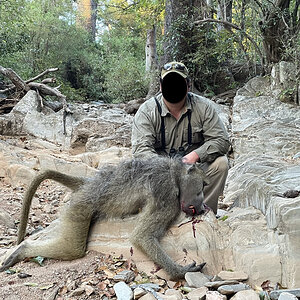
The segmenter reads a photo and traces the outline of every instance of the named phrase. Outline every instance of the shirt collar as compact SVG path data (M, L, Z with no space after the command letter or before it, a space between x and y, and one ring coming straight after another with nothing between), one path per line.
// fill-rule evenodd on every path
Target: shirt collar
M163 97L161 93L158 97L157 97L161 105L162 109L161 116L164 117L168 115L169 114L171 113L169 111L163 100ZM192 109L191 100L190 95L189 97L189 93L186 97L185 110L184 115L187 111Z

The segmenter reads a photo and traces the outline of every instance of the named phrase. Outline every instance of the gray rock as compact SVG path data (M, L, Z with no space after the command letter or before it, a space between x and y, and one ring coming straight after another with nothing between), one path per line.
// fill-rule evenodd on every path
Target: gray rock
M223 280L230 280L243 281L247 280L249 276L244 272L240 271L221 271L217 276Z
M6 211L2 210L0 210L0 224L2 224L9 228L15 228L15 224L13 219L11 217Z
M135 273L133 271L129 270L124 270L116 274L113 278L114 281L125 281L123 282L128 283L134 280L135 276Z
M300 298L300 288L296 289L287 289L275 290L270 292L270 297L272 300L276 300L279 299L280 295L283 293L288 293L293 295L299 298Z
M240 291L235 294L231 299L232 300L260 300L260 298L258 294L253 290L243 290L245 291Z
M129 300L133 299L133 292L129 286L124 282L121 281L121 282L116 283L113 287L116 294L118 300Z
M204 300L206 297L206 293L208 292L208 288L206 287L200 287L202 288L197 288L192 291L186 295L187 299L192 300Z
M227 300L227 299L226 295L223 295L216 291L208 291L206 294L206 300Z
M207 282L205 285L205 287L216 289L217 289L221 286L224 285L228 285L237 284L240 282L236 280L226 280L224 281L219 281Z
M286 292L282 292L284 293L281 293L278 299L279 300L297 300L298 298L294 295L290 293Z
M203 287L206 283L210 281L208 277L202 273L200 272L187 272L185 275L185 279L189 287L193 287L198 288Z
M226 285L220 286L217 291L224 295L231 295L237 293L237 292L250 289L250 287L248 285L244 284L236 284L232 285Z

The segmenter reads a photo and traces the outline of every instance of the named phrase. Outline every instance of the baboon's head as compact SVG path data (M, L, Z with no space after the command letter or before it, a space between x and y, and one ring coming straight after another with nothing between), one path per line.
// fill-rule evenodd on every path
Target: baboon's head
M208 181L203 171L196 165L187 165L185 173L181 178L180 183L180 198L181 208L187 215L194 216L202 214L208 209L203 202L204 198L203 190L204 186L208 184Z

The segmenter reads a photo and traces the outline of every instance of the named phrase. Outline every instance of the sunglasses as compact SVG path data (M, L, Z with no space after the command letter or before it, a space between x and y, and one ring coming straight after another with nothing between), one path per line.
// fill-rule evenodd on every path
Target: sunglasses
M169 71L169 70L174 69L179 71L183 71L185 73L187 72L186 68L183 64L175 63L168 63L164 65L163 68L164 70Z

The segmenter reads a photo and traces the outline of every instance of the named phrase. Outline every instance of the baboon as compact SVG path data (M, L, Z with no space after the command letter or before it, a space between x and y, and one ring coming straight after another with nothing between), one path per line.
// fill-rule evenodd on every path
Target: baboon
M178 160L161 157L157 157L150 159L136 159L122 162L116 166L107 165L99 169L97 175L93 178L86 178L69 176L55 171L45 171L36 176L25 194L18 237L19 244L13 252L6 257L0 268L0 272L27 257L41 256L51 258L69 260L84 256L90 224L94 219L121 218L135 214L140 215L131 236L131 242L140 249L152 260L165 270L172 279L183 278L186 272L200 271L204 264L197 265L194 263L184 266L175 263L160 246L159 240L179 214L181 210L191 216L199 215L205 211L203 204L203 188L206 179L202 170L195 165L187 165ZM65 206L58 220L54 221L42 231L42 236L34 240L24 240L29 211L32 199L40 183L46 179L51 179L63 184L73 190L70 200Z

